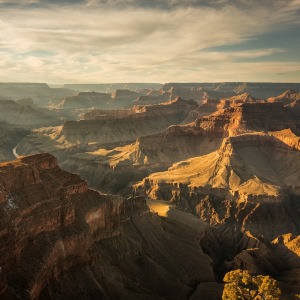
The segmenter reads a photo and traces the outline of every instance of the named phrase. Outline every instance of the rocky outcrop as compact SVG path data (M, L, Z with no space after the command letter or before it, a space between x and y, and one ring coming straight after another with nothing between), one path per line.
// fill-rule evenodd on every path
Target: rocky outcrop
M117 89L115 93L113 95L113 108L122 108L131 107L133 102L141 95L138 92L132 91L128 89Z
M180 224L159 219L155 214L150 213L144 199L139 197L125 199L110 195L103 195L87 188L87 183L75 175L63 171L57 166L56 159L47 153L23 158L0 165L0 246L1 269L0 298L5 299L80 299L100 298L105 299L187 299L197 288L197 296L202 297L207 291L206 285L212 287L216 285L209 257L203 253L197 242L196 235L186 232Z
M300 100L300 92L298 92L291 90L286 90L285 92L280 95L276 97L271 97L266 100L269 102L282 102L286 105L290 104L295 101Z
M278 131L289 128L295 133L299 132L299 127L300 123L299 120L293 112L285 107L280 103L244 103L237 107L232 107L218 111L207 117L200 118L196 121L196 125L208 131L214 131L218 130L220 133L225 131L230 135L236 135L241 133L257 131Z
M262 100L258 100L254 98L248 93L244 93L239 95L230 97L229 98L213 99L207 99L203 100L199 107L195 110L191 112L187 118L183 123L186 124L190 123L202 117L207 116L217 111L232 107L240 106L244 103L255 103L253 102L262 103L266 101Z
M296 132L296 118L292 119L289 111L280 104L250 103L244 103L240 106L234 106L206 117L200 118L196 121L186 125L171 126L162 133L140 136L135 143L107 151L94 151L73 155L63 163L63 167L73 172L78 172L91 183L91 185L101 190L117 192L132 181L141 180L143 176L147 176L153 172L166 170L172 163L211 153L217 150L221 145L223 138L230 136L235 136L241 133L251 133L253 128L260 130L270 130L293 127ZM270 133L268 139L273 135L284 143L298 150L299 139L292 132L288 133L284 131ZM162 108L169 106L134 107L136 113L140 111L144 113L149 109L154 115L156 107L160 113ZM265 137L249 135L241 137L241 139L264 139ZM104 111L99 111L99 118L104 118ZM100 169L103 176L95 176ZM116 111L116 116L121 115L123 111ZM97 118L97 114L93 113L93 118ZM231 142L237 143L238 138ZM130 114L129 110L123 114ZM127 176L123 176L125 169ZM108 114L107 119L112 118Z
M246 269L255 274L269 274L283 283L283 293L298 293L300 289L294 284L298 281L300 260L298 237L300 233L299 213L300 209L300 176L299 169L300 165L299 138L289 128L278 132L242 134L225 138L219 150L205 155L176 163L166 171L152 174L134 186L136 193L155 199L160 199L171 202L182 210L192 213L211 225L204 233L200 242L205 252L214 259L215 271L221 279L227 271L234 269ZM290 243L282 238L283 242L271 243L277 236L288 235L294 237Z
M299 194L299 182L300 174L298 170L298 166L300 162L299 145L299 139L296 137L288 139L277 139L281 136L280 132L275 134L246 134L224 139L223 143L219 150L211 153L174 164L168 171L152 174L137 186L143 189L150 197L168 200L176 203L184 209L195 211L195 202L198 196L202 197L206 194L215 194L216 196L237 201L248 201L256 203L262 201L268 203L275 203L283 201L285 197L285 188L290 190L292 193Z

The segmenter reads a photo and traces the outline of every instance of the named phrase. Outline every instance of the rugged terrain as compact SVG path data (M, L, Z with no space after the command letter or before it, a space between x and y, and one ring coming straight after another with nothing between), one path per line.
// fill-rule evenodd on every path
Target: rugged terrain
M156 133L162 131L172 124L179 123L185 119L189 112L198 106L194 101L186 101L179 98L172 101L157 105L135 106L132 110L115 112L100 110L91 111L83 120L65 122L63 126L43 128L34 130L32 134L22 141L18 148L18 153L26 155L34 153L49 152L54 154L62 161L67 155L72 154L99 149L99 147L104 148L112 148L118 146L127 144L134 141L140 136Z
M9 100L0 100L0 122L5 122L11 124L21 126L30 129L42 126L46 126L57 125L62 122L61 117L58 113L47 109L36 106L31 99L21 99L17 101Z
M184 211L192 213L211 225L201 240L201 245L214 260L216 273L221 277L232 268L245 268L256 274L269 274L281 281L283 290L288 293L298 292L300 288L299 279L299 269L300 263L298 242L300 231L299 219L300 215L300 155L299 118L281 102L275 103L244 103L240 106L223 109L207 117L200 118L192 124L174 127L180 132L188 132L195 137L195 131L211 137L222 137L222 142L219 148L206 154L195 155L192 158L175 163L166 171L151 174L135 186L136 193L155 199L169 201Z
M75 175L63 171L57 166L56 159L48 153L22 158L12 162L2 163L0 167L1 186L0 191L0 245L1 275L0 298L5 299L98 299L185 299L194 295L208 299L218 299L222 290L221 286L215 282L211 259L203 253L197 241L201 231L193 226L171 219L161 220L157 215L150 213L144 198L139 197L124 199L118 196L102 195L98 192L87 188L87 183ZM215 290L214 295L207 294L208 287Z
M49 152L55 155L62 169L80 175L87 183L76 175L60 170L53 155L44 154L21 158L0 165L1 188L0 201L2 250L0 246L2 284L0 290L4 298L65 299L81 298L174 299L220 299L223 274L234 269L247 269L253 274L269 275L278 280L285 298L292 299L293 295L300 292L300 222L300 102L297 84L239 83L171 83L156 87L137 85L136 89L129 91L127 86L115 85L111 90L105 85L81 92L76 96L66 97L53 112L56 118L63 114L68 120L59 126L49 127L44 111L27 98L9 102L2 97L4 107L9 104L16 108L1 114L3 121L0 126L2 136L1 161L10 160L12 156ZM32 122L39 117L42 123L31 123L32 133L20 141L29 132L13 124ZM177 99L170 101L176 95L190 100ZM95 188L105 194L87 188Z

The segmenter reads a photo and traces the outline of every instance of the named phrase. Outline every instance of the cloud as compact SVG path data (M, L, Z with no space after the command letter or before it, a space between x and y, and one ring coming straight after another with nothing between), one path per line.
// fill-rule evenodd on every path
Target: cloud
M258 58L285 51L284 47L260 49L248 51L219 52L207 50L208 48L231 44L238 44L252 39L261 34L286 26L295 26L299 21L297 10L300 6L300 1L273 1L267 0L263 4L253 0L245 1L189 1L169 0L165 1L129 0L100 0L76 1L76 5L67 5L71 1L29 1L22 1L28 4L30 8L21 10L17 7L8 7L4 4L0 9L0 65L5 66L5 74L0 80L26 80L30 75L33 81L69 82L132 81L170 81L167 76L184 80L195 75L194 81L204 74L208 75L206 81L212 80L213 73L209 69L220 74L230 74L229 65L236 73L238 67L245 67L236 60L246 58ZM270 70L277 69L278 64L270 64ZM294 68L288 67L285 72L294 72ZM2 1L0 3L12 3L13 1ZM295 61L296 70L300 65ZM255 73L255 68L250 67L251 71ZM285 64L279 64L283 69ZM35 7L30 6L35 2Z

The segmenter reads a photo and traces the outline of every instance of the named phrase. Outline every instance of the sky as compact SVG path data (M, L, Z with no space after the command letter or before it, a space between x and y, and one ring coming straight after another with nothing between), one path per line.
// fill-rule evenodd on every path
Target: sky
M46 82L51 84L76 83L143 82L222 82L226 81L279 82L300 82L300 0L129 0L0 0L0 82Z

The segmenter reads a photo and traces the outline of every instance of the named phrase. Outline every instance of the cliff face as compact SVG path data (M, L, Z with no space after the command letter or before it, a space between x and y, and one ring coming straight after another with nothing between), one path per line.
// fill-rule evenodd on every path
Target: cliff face
M299 122L295 115L278 103L271 104L259 103L244 103L240 106L221 110L206 117L201 117L189 124L171 126L163 132L154 135L142 136L137 141L137 162L142 163L173 162L210 153L218 149L222 142L223 138L230 136L235 136L239 134L260 131L278 131L291 128L294 132L298 132ZM286 138L294 138L292 132L289 133L281 131ZM296 138L295 143L298 143Z
M295 134L299 127L298 119L286 108L280 103L267 104L263 103L247 103L240 106L222 110L210 116L201 118L189 125L170 127L167 132L174 144L175 136L187 135L192 137L203 152L200 141L205 141L204 137L209 137L208 145L212 146L214 142L223 140L222 144L217 151L211 148L205 153L198 155L192 155L190 159L181 161L176 163L166 171L152 174L136 185L136 189L152 198L168 200L185 210L190 211L214 225L225 222L224 216L231 217L236 216L241 203L246 203L245 216L236 223L244 224L244 230L250 230L256 234L265 230L265 235L274 238L278 235L288 232L298 233L298 226L286 228L282 226L282 231L276 230L269 232L271 220L268 226L251 227L250 211L255 211L257 205L266 208L277 207L289 203L290 195L299 195L300 172L299 136ZM208 194L220 205L218 208L213 206L211 200L204 200ZM271 213L275 219L281 208ZM229 201L230 206L221 206L224 200ZM234 213L227 210L231 206L238 210ZM219 210L222 217L217 214L214 218L214 210ZM147 145L156 145L155 140L151 140ZM258 217L253 223L258 223ZM151 137L144 137L145 141ZM162 141L158 145L163 146ZM260 217L264 214L261 211ZM182 148L184 143L180 143Z
M281 189L284 187L290 187L294 193L299 193L300 174L298 169L300 161L299 150L299 138L294 136L288 139L276 139L282 137L282 132L269 134L249 134L241 135L224 139L223 143L219 150L206 155L193 158L175 164L165 172L152 174L140 184L146 189L147 194L153 197L173 201L183 207L194 210L194 204L193 199L197 199L197 194L202 195L214 193L218 196L239 201L264 201L277 202L282 200L281 196ZM185 203L190 194L192 203Z
M283 289L285 293L299 293L299 275L300 259L299 254L300 214L300 165L299 138L288 129L279 132L257 133L250 133L224 138L222 145L219 150L208 154L175 163L166 171L151 174L142 181L134 186L136 193L154 199L169 201L180 209L192 213L211 225L203 234L199 241L206 254L213 258L216 273L221 279L227 271L234 269L247 269L254 274L268 274L285 284ZM276 237L287 235L291 236L290 241L275 242Z
M299 130L299 120L293 112L287 108L282 105L284 104L280 103L244 103L237 107L232 107L220 110L207 117L200 118L194 123L207 131L225 131L230 135L236 135L241 133L257 131L277 131L290 128L293 131L297 133Z
M202 117L207 116L217 111L222 110L227 108L240 106L245 103L262 103L266 101L262 100L258 100L254 98L248 93L245 93L227 98L215 99L207 99L203 100L198 108L190 113L190 114L184 122L184 124L190 123Z
M117 89L113 95L113 108L129 108L133 106L134 101L138 99L139 96L143 95L143 93L141 93L127 89Z
M124 298L129 299L183 299L192 294L199 284L209 283L213 286L218 286L215 282L210 259L202 251L196 241L196 237L184 231L184 227L174 223L160 220L157 216L150 213L144 199L139 197L126 199L109 195L101 195L97 192L87 188L87 183L75 175L63 171L57 166L56 159L48 153L22 158L12 162L0 164L0 178L1 182L0 193L0 236L1 280L0 297L4 299L70 299L74 298L87 299L95 298L110 299Z
M123 187L130 182L140 180L144 177L154 172L166 170L173 163L214 152L221 146L223 139L229 136L236 136L242 133L252 133L254 129L259 131L292 128L296 132L298 127L296 118L289 110L278 103L253 103L244 103L240 106L235 106L221 110L207 117L198 118L195 122L185 125L179 125L171 126L161 133L139 137L135 143L107 151L93 151L69 156L62 166L68 170L82 174L94 187L108 191L117 192ZM155 114L167 116L163 109L169 109L169 105L159 105L157 106L137 106L132 109L136 116L147 114L155 115ZM297 147L299 139L288 129L277 134L273 132L276 138L293 147ZM240 138L245 139L245 143L250 143L249 139L262 139L266 137L246 135ZM99 117L94 113L94 118L104 118L103 112L99 111ZM120 111L120 118L122 114L130 116L130 110L124 112ZM101 170L101 176L95 176ZM236 138L231 143L238 143ZM266 139L271 139L271 133ZM128 175L124 176L125 169ZM105 118L110 119L110 114ZM115 116L119 115L117 110Z
M47 128L43 128L33 131L33 134L24 139L18 148L18 153L26 155L36 153L46 152L55 153L61 161L66 155L73 154L80 152L93 151L101 147L106 147L111 148L135 141L140 136L156 133L166 129L169 125L179 123L186 117L190 110L194 109L198 105L193 101L187 101L178 99L164 104L144 106L135 106L132 110L112 112L103 110L96 110L87 114L86 119L78 121L66 121L62 127Z
M120 116L105 116L92 120L68 121L63 125L62 132L68 141L76 143L79 141L84 143L97 141L100 144L106 144L112 142L132 142L138 137L143 135L152 134L163 130L172 124L177 123L184 119L189 111L197 105L194 103L189 103L183 100L164 105L157 105L135 108L136 112L130 115Z

